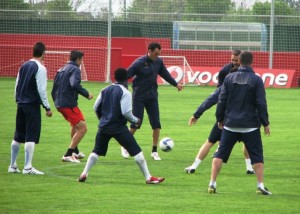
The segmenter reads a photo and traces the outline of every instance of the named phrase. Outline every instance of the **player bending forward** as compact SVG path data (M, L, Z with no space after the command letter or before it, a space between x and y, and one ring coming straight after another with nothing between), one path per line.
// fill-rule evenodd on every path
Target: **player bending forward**
M95 164L99 156L105 156L107 152L109 142L111 138L115 138L121 146L125 148L134 159L145 177L146 181L146 184L157 184L163 182L166 178L153 177L150 173L145 159L141 149L133 136L129 131L126 125L127 121L130 121L138 126L140 124L141 120L132 114L132 94L126 89L127 81L127 69L120 68L115 71L114 76L117 82L103 89L98 96L95 102L94 107L95 112L99 120L98 131L96 135L95 145L93 151L89 156L85 167L78 180L80 182L84 182L87 178L89 171Z

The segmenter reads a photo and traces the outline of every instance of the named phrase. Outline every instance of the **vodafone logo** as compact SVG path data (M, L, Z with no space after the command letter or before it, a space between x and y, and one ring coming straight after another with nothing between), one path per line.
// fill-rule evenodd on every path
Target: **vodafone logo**
M167 68L167 69L171 75L176 81L177 82L181 82L184 76L184 72L182 68L178 66L171 66ZM167 83L164 81L163 79L164 83Z
M217 84L218 71L217 73L209 71L205 71L207 70L201 72L199 71L193 72L192 70L188 70L184 71L181 66L168 66L167 69L171 75L176 81L177 82L184 82L187 84L196 84L200 85L204 84L205 85L213 83L213 84ZM164 84L169 84L164 80L162 78L162 80Z
M189 71L187 74L188 83L193 83L197 82L199 84L204 84L206 85L212 83L217 84L218 80L217 81L218 73L218 72L214 74L213 73L209 71L204 71L202 72L198 71L194 72Z
M186 84L207 85L216 85L218 82L218 73L220 69L219 67L198 67L194 66L190 68L188 67L185 68L186 70L179 66L167 66L167 69L173 78L178 82ZM291 70L269 69L264 69L254 68L257 75L261 77L266 87L279 87L290 88L294 74L295 74L295 70ZM169 84L161 78L158 78L158 83L163 84Z

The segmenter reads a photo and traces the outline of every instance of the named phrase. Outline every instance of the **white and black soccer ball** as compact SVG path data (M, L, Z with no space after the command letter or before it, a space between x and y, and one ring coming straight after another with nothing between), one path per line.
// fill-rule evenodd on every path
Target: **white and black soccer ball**
M165 152L170 152L174 147L174 142L171 138L167 137L163 138L160 141L159 145L161 150Z

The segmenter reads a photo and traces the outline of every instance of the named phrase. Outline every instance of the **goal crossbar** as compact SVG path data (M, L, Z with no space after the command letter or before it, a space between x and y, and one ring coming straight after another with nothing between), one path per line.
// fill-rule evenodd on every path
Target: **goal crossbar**
M70 54L70 51L45 51L46 54Z
M186 85L186 75L187 71L191 72L193 75L194 73L185 56L160 56L164 62L167 66L177 66L181 67L181 68L183 72L182 84L185 85ZM171 60L174 59L174 61L177 61L177 62L173 62L170 63L169 61ZM197 78L196 80L199 85L200 83L198 79ZM182 60L183 61L179 63L178 64L178 60ZM168 61L167 64L166 61ZM165 59L166 59L168 60L164 60Z
M45 54L50 56L44 59L47 68L50 72L49 76L51 80L53 77L54 79L55 73L60 67L65 66L63 65L69 61L69 59L70 51L57 51L53 50L55 51L45 51ZM84 81L88 81L88 79L86 69L84 65L84 64L83 60L80 66L81 74L81 80Z

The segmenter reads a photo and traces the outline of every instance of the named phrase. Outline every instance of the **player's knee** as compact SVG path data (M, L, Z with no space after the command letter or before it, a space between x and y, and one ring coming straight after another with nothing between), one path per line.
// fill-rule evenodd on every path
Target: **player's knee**
M85 122L84 121L80 121L76 126L78 132L82 133L80 134L85 134L87 131L87 126Z
M156 123L158 124L151 124L151 126L153 130L157 129L161 129L161 127L160 123Z

